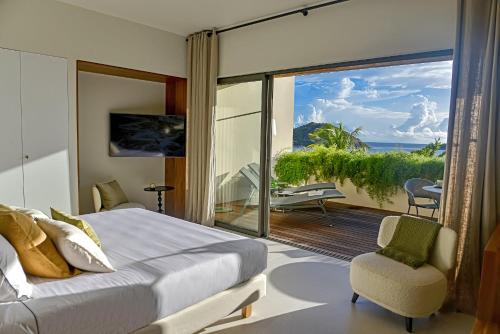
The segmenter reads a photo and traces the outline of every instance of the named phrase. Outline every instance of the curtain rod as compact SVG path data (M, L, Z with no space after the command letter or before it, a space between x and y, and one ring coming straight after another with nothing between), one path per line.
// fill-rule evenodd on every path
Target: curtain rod
M350 0L335 0L313 5L298 9L271 16L241 24L234 26L218 30L216 30L217 35L218 34L229 31L234 30L253 25L273 20L296 14L301 14L306 17L309 13L309 11L329 6L349 1ZM211 34L209 32L209 37Z

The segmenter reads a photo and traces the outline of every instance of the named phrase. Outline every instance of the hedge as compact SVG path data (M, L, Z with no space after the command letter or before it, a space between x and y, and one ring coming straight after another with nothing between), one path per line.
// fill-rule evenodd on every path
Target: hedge
M313 177L317 182L336 181L342 184L348 178L356 187L365 189L370 197L375 200L381 205L402 189L405 181L411 178L425 178L433 181L443 178L444 168L444 157L431 157L405 152L369 153L362 151L355 151L351 152L318 146L310 149L278 154L276 158L275 172L279 181L295 185L306 183Z

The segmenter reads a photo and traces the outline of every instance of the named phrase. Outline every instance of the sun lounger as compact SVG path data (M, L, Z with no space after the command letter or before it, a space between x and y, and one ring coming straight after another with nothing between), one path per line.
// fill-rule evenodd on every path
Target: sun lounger
M310 208L320 208L326 214L325 203L327 199L344 198L346 196L336 189L327 189L325 190L312 190L308 192L298 193L283 197L272 197L270 201L270 206L272 209L291 210ZM243 167L240 172L249 182L251 184L252 190L241 211L242 215L250 202L253 195L259 190L259 179L249 168Z
M336 183L317 183L315 184L311 184L302 186L294 187L289 187L282 189L277 194L281 196L286 195L292 195L305 192L320 190L332 190L336 189ZM255 163L251 163L247 165L249 169L258 179L260 176L260 168L259 164Z

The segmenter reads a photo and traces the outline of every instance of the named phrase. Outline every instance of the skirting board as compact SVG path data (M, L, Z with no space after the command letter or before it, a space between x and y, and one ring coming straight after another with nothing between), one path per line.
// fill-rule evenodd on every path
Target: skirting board
M153 323L148 326L138 330L133 334L192 334L214 323L237 310L251 304L266 295L266 277L263 273L251 279L246 282L217 294L185 309L164 318Z

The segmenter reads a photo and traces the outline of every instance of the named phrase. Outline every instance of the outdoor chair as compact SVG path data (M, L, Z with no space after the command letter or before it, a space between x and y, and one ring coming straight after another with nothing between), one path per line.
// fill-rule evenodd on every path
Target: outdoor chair
M407 213L409 214L412 206L414 206L416 210L416 216L420 215L419 214L418 208L429 209L433 211L431 217L433 217L436 209L439 209L439 199L437 198L427 191L422 188L428 186L432 186L435 184L433 182L425 179L413 178L406 181L404 185L404 190L406 191L408 198L408 209ZM434 202L432 203L417 203L416 200L417 198L430 199Z
M345 195L335 189L329 189L325 190L316 190L309 193L292 194L292 195L284 197L271 197L270 202L270 206L272 209L293 210L311 208L319 208L326 214L325 202L329 199L340 198L345 198ZM244 167L239 170L240 172L251 185L251 191L240 213L243 214L246 208L249 204L254 194L258 192L259 188L259 179L249 168Z
M302 186L294 187L287 187L279 190L279 195L281 196L292 195L311 191L328 190L336 190L336 183L317 183L315 184L311 184ZM257 178L260 178L260 168L259 164L255 163L251 163L247 165L249 169L252 173L254 173Z

